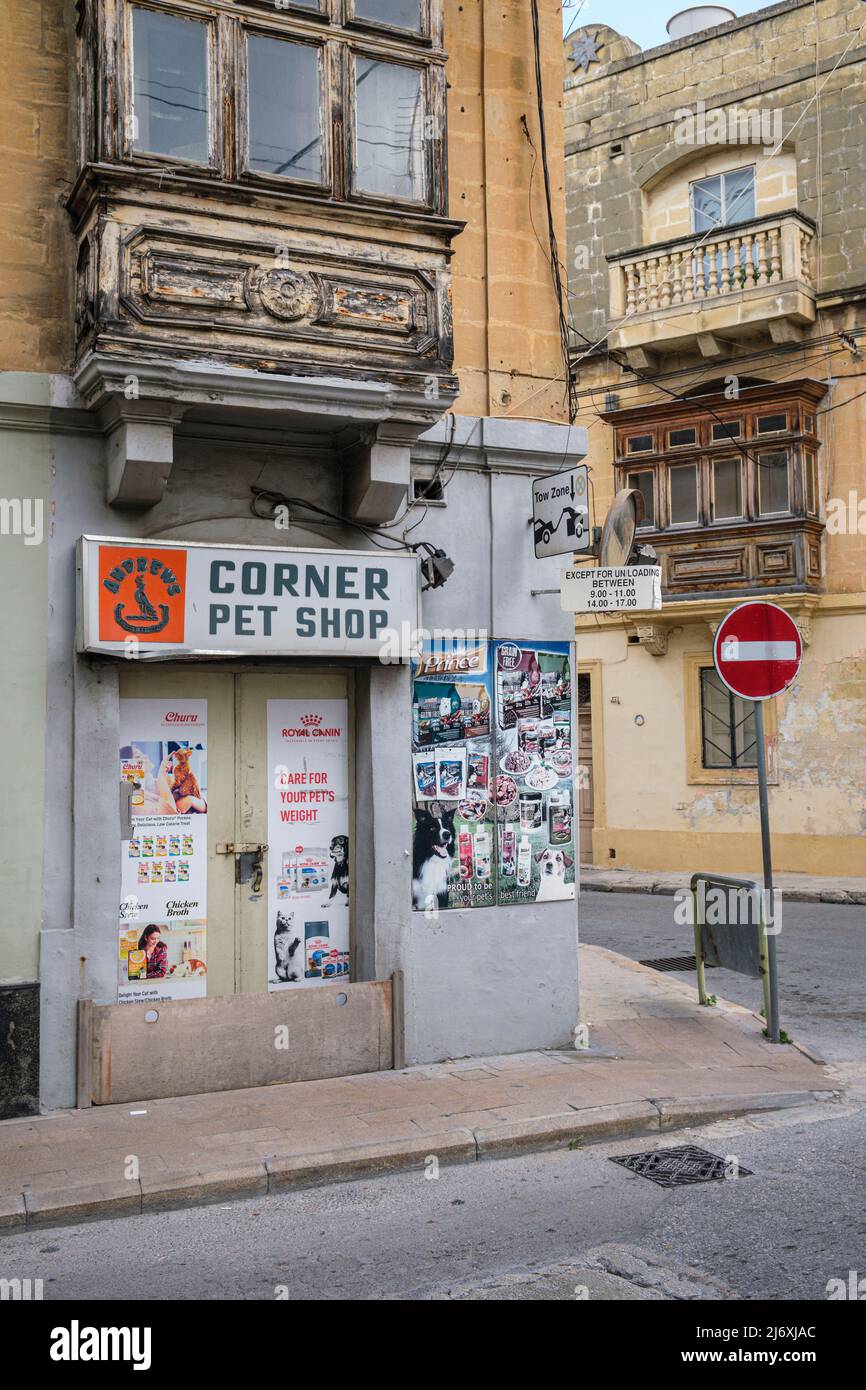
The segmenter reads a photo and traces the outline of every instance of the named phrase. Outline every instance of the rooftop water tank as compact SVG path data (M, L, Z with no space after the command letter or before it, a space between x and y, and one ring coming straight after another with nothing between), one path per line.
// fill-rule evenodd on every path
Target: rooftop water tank
M734 12L726 7L711 5L701 5L691 7L677 13L668 21L666 26L669 37L672 41L690 36L725 23L737 17Z

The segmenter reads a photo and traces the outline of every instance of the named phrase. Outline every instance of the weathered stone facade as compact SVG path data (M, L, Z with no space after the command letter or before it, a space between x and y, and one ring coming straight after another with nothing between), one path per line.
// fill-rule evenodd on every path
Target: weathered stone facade
M595 811L583 858L637 867L753 871L760 866L753 770L733 768L724 787L701 763L701 710L695 672L711 664L711 636L718 619L743 596L773 598L794 614L809 643L799 681L771 714L772 802L777 862L784 869L831 873L866 872L866 777L862 752L866 733L866 400L862 395L866 340L866 51L860 10L843 0L787 1L641 54L611 30L598 29L598 60L577 69L565 44L565 128L570 301L575 331L574 370L582 415L588 423L597 522L639 462L614 451L629 430L658 430L644 468L659 505L670 467L683 457L696 460L701 502L693 525L671 525L669 496L663 525L644 533L661 555L667 591L663 613L648 616L642 633L612 618L577 622L581 663L591 676ZM760 548L773 526L753 498L740 521L714 522L711 481L715 444L678 454L666 441L664 414L685 423L701 412L700 393L718 391L703 427L771 397L771 383L817 382L824 394L816 405L819 499L810 522L804 505L792 498L785 526L810 530L821 553L811 581L805 574L715 582L712 563L738 534ZM692 222L695 186L753 167L750 218ZM695 555L695 586L686 599L675 592L674 565L686 549ZM743 434L746 443L729 446L752 489L760 439ZM809 447L803 419L788 418L791 458Z

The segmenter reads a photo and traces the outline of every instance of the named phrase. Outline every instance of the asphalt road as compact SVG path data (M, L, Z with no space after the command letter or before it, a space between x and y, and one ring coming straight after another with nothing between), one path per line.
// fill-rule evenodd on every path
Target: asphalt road
M644 1139L441 1169L435 1181L418 1171L238 1203L9 1236L0 1240L0 1278L43 1278L46 1300L122 1299L131 1310L165 1300L528 1300L717 1298L826 1300L828 1280L866 1271L866 1112L831 1102L801 1110L732 1121L657 1141L666 1147L691 1141L754 1171L731 1181L665 1190L609 1161L609 1156L658 1146Z
M779 965L781 1025L789 1035L813 1049L830 1062L866 1061L866 907L782 902L782 929L776 941ZM679 926L674 919L675 898L666 895L584 892L579 901L579 931L582 942L603 946L638 961L694 954L691 926ZM708 990L722 997L758 1010L762 1005L761 982L721 968L707 971ZM672 976L697 986L694 971Z

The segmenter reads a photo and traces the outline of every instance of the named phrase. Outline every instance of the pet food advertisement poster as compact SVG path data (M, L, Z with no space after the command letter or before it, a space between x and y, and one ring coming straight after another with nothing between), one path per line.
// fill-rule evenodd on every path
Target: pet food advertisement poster
M267 730L269 769L268 816L268 990L275 991L349 981L350 915L348 701L339 699L292 699L267 701Z
M566 642L495 641L461 645L455 641L427 644L413 664L413 907L420 911L573 899L575 880L573 696L570 645Z
M490 645L487 641L465 644L453 639L443 642L427 641L413 664L413 907L424 912L440 906L449 908L491 906L496 902L494 872L495 808L493 798L493 764Z
M575 888L574 779L575 742L572 731L572 676L569 644L498 641L494 644L497 835L497 885L499 905L573 899Z
M120 777L131 784L132 837L122 842L121 897L118 934L118 1002L144 1002L203 997L207 992L207 701L124 699L120 701Z

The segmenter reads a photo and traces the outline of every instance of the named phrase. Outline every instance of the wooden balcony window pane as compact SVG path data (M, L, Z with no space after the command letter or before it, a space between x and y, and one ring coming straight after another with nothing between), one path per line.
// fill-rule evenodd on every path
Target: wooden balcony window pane
M671 430L669 434L669 447L680 447L696 443L696 432L695 428L682 428L684 429Z
M652 434L644 434L646 435L632 436L627 439L626 448L629 454L641 452L652 452L654 441Z
M627 488L639 490L644 501L645 515L644 520L640 524L643 529L652 528L656 526L655 505L654 478L652 473L646 470L629 474L627 478Z
M729 458L714 461L712 465L713 475L713 520L719 520L735 518L743 516L742 493L742 467L739 459Z
M784 452L773 454L762 454L757 457L759 513L763 515L789 512L790 506L788 455Z
M757 434L782 433L787 430L787 416L784 414L778 414L764 417L758 417L757 424Z
M134 150L200 163L209 162L208 29L204 23L135 7L133 14L133 144Z
M255 171L321 184L323 175L320 96L319 52L315 47L260 36L249 36L249 163Z
M695 523L698 519L697 496L697 467L693 464L671 466L669 470L670 524L682 524Z
M355 13L358 18L419 32L421 27L421 0L355 0Z
M380 196L419 201L425 198L424 104L421 72L415 68L358 56L355 61L356 87L356 186L360 191Z
M819 510L818 503L818 490L817 459L814 453L806 452L804 458L806 511L811 515L817 515Z

